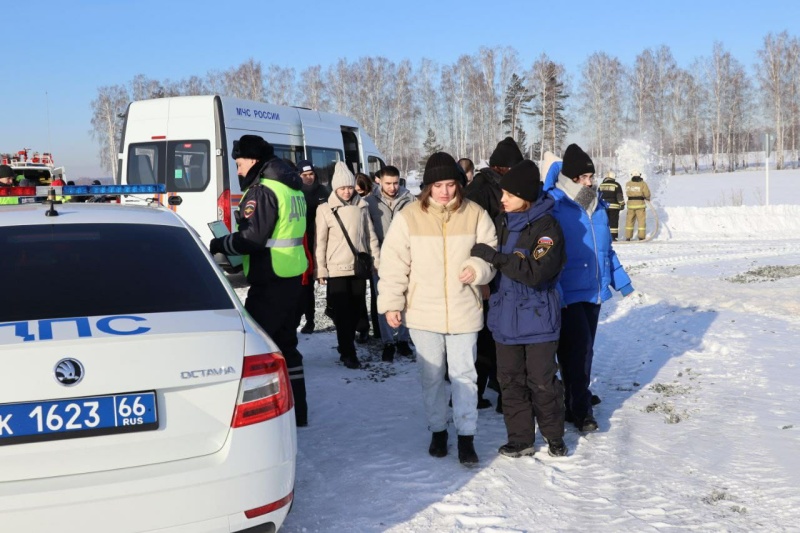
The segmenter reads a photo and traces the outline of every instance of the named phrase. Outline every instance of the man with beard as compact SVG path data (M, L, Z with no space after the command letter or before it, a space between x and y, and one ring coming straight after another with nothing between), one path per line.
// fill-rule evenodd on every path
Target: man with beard
M489 166L480 170L465 189L464 194L466 198L477 203L487 211L493 221L502 213L502 190L499 184L500 178L508 172L510 168L523 161L523 156L516 142L511 137L507 137L498 143L489 160ZM483 292L484 325L478 336L476 365L478 392L478 408L485 408L491 407L489 400L482 397L487 385L490 380L496 383L496 355L494 339L487 326L489 292L487 287ZM498 404L496 408L497 412L502 412L502 402L499 391L499 385L495 385L498 392Z
M314 258L316 237L316 227L315 222L317 209L320 204L325 203L331 192L329 188L321 183L312 162L308 160L301 160L297 166L302 182L302 189L307 206L306 243L310 258ZM310 264L312 275L309 284L303 285L301 299L298 311L297 326L302 318L305 317L305 323L300 332L306 334L313 333L315 328L315 289L313 277L313 264Z
M301 291L301 277L308 265L302 239L306 230L306 203L301 189L302 179L287 163L275 156L273 147L260 136L245 135L233 144L232 157L236 162L242 196L236 213L237 231L229 235L213 239L210 244L211 254L222 253L228 256L242 255L244 273L250 285L244 307L277 345L286 360L294 398L297 426L307 426L306 394L301 353L297 350L296 311Z
M572 422L581 433L597 431L598 425L593 413L593 405L600 402L589 389L597 328L599 321L601 304L611 298L613 289L628 297L634 290L630 279L621 264L613 248L607 213L594 182L595 166L589 155L576 144L570 144L565 151L562 162L548 162L549 154L545 154L545 166L549 169L542 189L554 199L553 215L563 230L567 261L559 281L561 300L561 327L557 352L557 358L565 391L565 420Z

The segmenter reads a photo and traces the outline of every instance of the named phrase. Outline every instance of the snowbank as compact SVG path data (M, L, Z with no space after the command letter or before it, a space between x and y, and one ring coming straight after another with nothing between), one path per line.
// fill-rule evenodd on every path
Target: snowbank
M800 235L800 205L774 205L764 206L711 207L706 208L694 207L668 207L659 209L661 228L655 240L682 239L723 239L727 238L744 239L783 239Z

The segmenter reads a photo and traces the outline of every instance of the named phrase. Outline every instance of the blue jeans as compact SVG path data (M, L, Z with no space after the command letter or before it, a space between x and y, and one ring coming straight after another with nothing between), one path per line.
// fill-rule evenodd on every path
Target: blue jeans
M450 389L453 409L453 419L458 435L474 435L477 427L477 391L475 366L477 333L453 334L444 334L422 330L412 329L409 333L415 344L422 385L423 398L429 430L433 432L441 431L447 429L448 397L445 380L445 359L447 364L451 385Z
M407 327L401 324L398 328L393 328L389 326L384 313L378 315L378 320L382 342L385 344L393 344L399 341L409 342L409 332ZM372 275L373 285L375 289L376 296L378 292L378 275L374 271Z

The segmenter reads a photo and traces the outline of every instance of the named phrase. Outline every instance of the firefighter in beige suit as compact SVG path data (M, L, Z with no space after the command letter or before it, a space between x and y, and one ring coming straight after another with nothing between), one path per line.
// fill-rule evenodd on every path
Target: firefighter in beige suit
M641 172L637 171L633 171L631 180L626 183L625 190L628 199L627 206L627 213L625 231L625 240L632 240L634 227L638 225L638 240L643 241L646 236L646 201L650 201L650 191L648 186L641 176Z

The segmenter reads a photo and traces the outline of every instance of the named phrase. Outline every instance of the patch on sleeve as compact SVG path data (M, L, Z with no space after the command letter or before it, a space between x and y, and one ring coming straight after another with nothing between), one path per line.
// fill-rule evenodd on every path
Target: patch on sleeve
M547 236L543 236L538 239L537 246L533 249L533 258L537 261L543 257L547 254L554 243L553 239Z
M257 204L255 200L249 200L245 205L243 210L243 214L244 218L250 218L255 213L256 207Z

